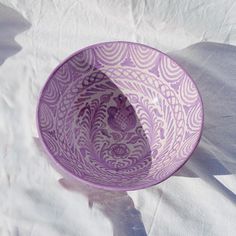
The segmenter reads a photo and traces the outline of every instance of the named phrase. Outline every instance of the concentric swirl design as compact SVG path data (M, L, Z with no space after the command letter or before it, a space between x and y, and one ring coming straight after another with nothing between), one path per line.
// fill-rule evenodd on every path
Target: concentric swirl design
M125 42L111 42L94 45L79 51L64 62L52 73L43 89L39 100L37 117L39 134L54 165L62 174L72 177L101 188L116 190L132 190L147 187L163 181L176 171L189 157L196 146L200 138L203 120L203 111L201 99L197 89L190 77L171 59L163 53L144 45Z

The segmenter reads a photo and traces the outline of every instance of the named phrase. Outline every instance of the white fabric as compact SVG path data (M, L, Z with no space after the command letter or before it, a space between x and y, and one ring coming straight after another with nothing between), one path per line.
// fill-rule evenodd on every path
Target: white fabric
M236 5L234 0L162 1L139 1L115 0L111 1L41 0L0 0L0 64L0 236L7 236L101 236L114 235L118 236L147 235L151 236L164 235L194 236L209 235L236 235L236 108L236 46ZM68 191L57 182L60 177L48 163L43 152L37 145L37 134L35 117L36 105L39 93L49 74L57 64L74 51L91 44L111 40L125 40L143 43L167 52L183 66L196 82L202 95L205 109L205 122L203 135L199 146L187 164L172 177L157 186L147 189L128 193L131 198L124 194L120 195L92 190L89 194L85 191Z

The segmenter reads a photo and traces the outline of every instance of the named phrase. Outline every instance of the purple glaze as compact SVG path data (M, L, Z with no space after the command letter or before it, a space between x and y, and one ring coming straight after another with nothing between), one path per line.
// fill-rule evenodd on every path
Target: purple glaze
M107 111L109 115L108 118L108 123L111 128L116 131L123 132L127 132L132 129L136 126L136 119L135 112L134 108L130 105L126 107L126 102L127 98L121 94L114 98L114 99L116 103L116 106L110 106Z
M49 78L43 89L39 100L37 116L39 135L55 168L65 175L100 188L115 190L133 190L147 187L159 183L169 177L187 161L200 139L203 121L203 108L201 98L195 84L183 69L166 55L159 51L144 45L126 42L111 42L94 45L81 50L74 54L56 68Z

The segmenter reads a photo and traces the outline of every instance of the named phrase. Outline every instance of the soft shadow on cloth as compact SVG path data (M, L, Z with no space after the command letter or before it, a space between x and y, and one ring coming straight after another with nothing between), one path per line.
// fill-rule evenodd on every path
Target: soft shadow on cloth
M111 191L98 189L78 182L79 181L73 182L70 178L70 180L63 178L58 181L66 190L78 192L80 194L82 194L88 198L88 204L91 210L94 206L99 208L106 217L111 221L113 229L113 236L147 236L147 235L142 219L141 213L135 208L134 203L131 197L124 191ZM40 141L39 138L34 138L35 143L43 155L47 155L44 150Z
M96 189L86 185L82 184L78 184L78 182L74 183L65 179L60 179L59 181L63 187L71 191L77 191L83 194L88 197L89 203L90 208L92 208L94 203L98 205L103 214L109 218L112 224L113 228L113 236L147 236L144 225L142 221L141 213L135 208L132 198L125 192L118 192L103 190Z
M191 46L185 49L176 52L168 53L174 60L186 70L196 83L202 96L204 107L204 127L201 142L186 165L175 174L176 176L193 177L200 177L228 197L232 202L236 203L236 195L213 176L220 175L230 175L236 173L236 164L235 160L236 152L236 104L236 50L235 46L209 42L202 42Z
M202 138L199 145L188 162L174 175L184 177L197 177L202 179L219 191L231 201L236 204L236 195L216 178L217 175L228 175L236 173L235 154L236 126L235 122L236 110L236 81L235 77L236 73L236 47L228 45L205 42L193 45L183 50L170 53L168 54L180 65L186 70L196 83L203 98L205 118ZM88 186L72 182L61 178L60 182L62 186L69 190L78 192L88 197L89 205L92 209L94 203L99 207L104 214L111 220L113 227L113 236L142 236L147 235L142 220L140 212L135 208L132 200L126 192L114 192L95 189ZM40 140L35 139L36 143Z
M30 28L31 24L19 13L13 9L4 5L0 3L0 56L0 65L9 57L15 54L22 49L21 48L21 47L14 39L16 35L24 31L29 28Z

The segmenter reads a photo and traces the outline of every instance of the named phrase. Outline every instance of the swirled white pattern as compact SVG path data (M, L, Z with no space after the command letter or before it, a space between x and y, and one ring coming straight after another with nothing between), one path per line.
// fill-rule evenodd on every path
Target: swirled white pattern
M199 97L199 95L194 84L193 84L191 80L183 78L187 76L188 75L184 74L179 89L179 94L181 98L182 101L186 104L192 104L196 102Z
M126 54L126 48L128 48L128 46L126 45L109 43L108 44L104 44L96 48L95 53L97 56L97 60L104 65L110 65L114 66L121 62L124 58Z
M166 56L163 56L160 62L160 64L159 66L161 75L166 81L171 82L175 82L181 79L182 76L185 75L185 72L172 60Z
M146 68L150 69L151 66L154 65L156 58L157 60L158 54L156 51L149 52L151 51L146 47L142 47L135 45L130 45L129 50L130 50L130 54L137 67L142 68L140 69L144 69Z
M186 73L171 59L159 51L143 45L124 42L113 42L92 46L80 51L66 61L51 75L42 92L39 103L38 112L38 124L41 137L52 159L62 167L63 173L70 173L80 179L97 186L112 189L123 189L127 190L143 188L160 182L167 178L185 162L194 149L200 137L203 119L203 112L201 100L196 86Z
M74 70L70 71L71 72L76 72L80 74L86 73L92 70L93 69L93 65L95 65L95 59L93 50L88 50L90 49L86 50L85 50L70 59L69 64Z

